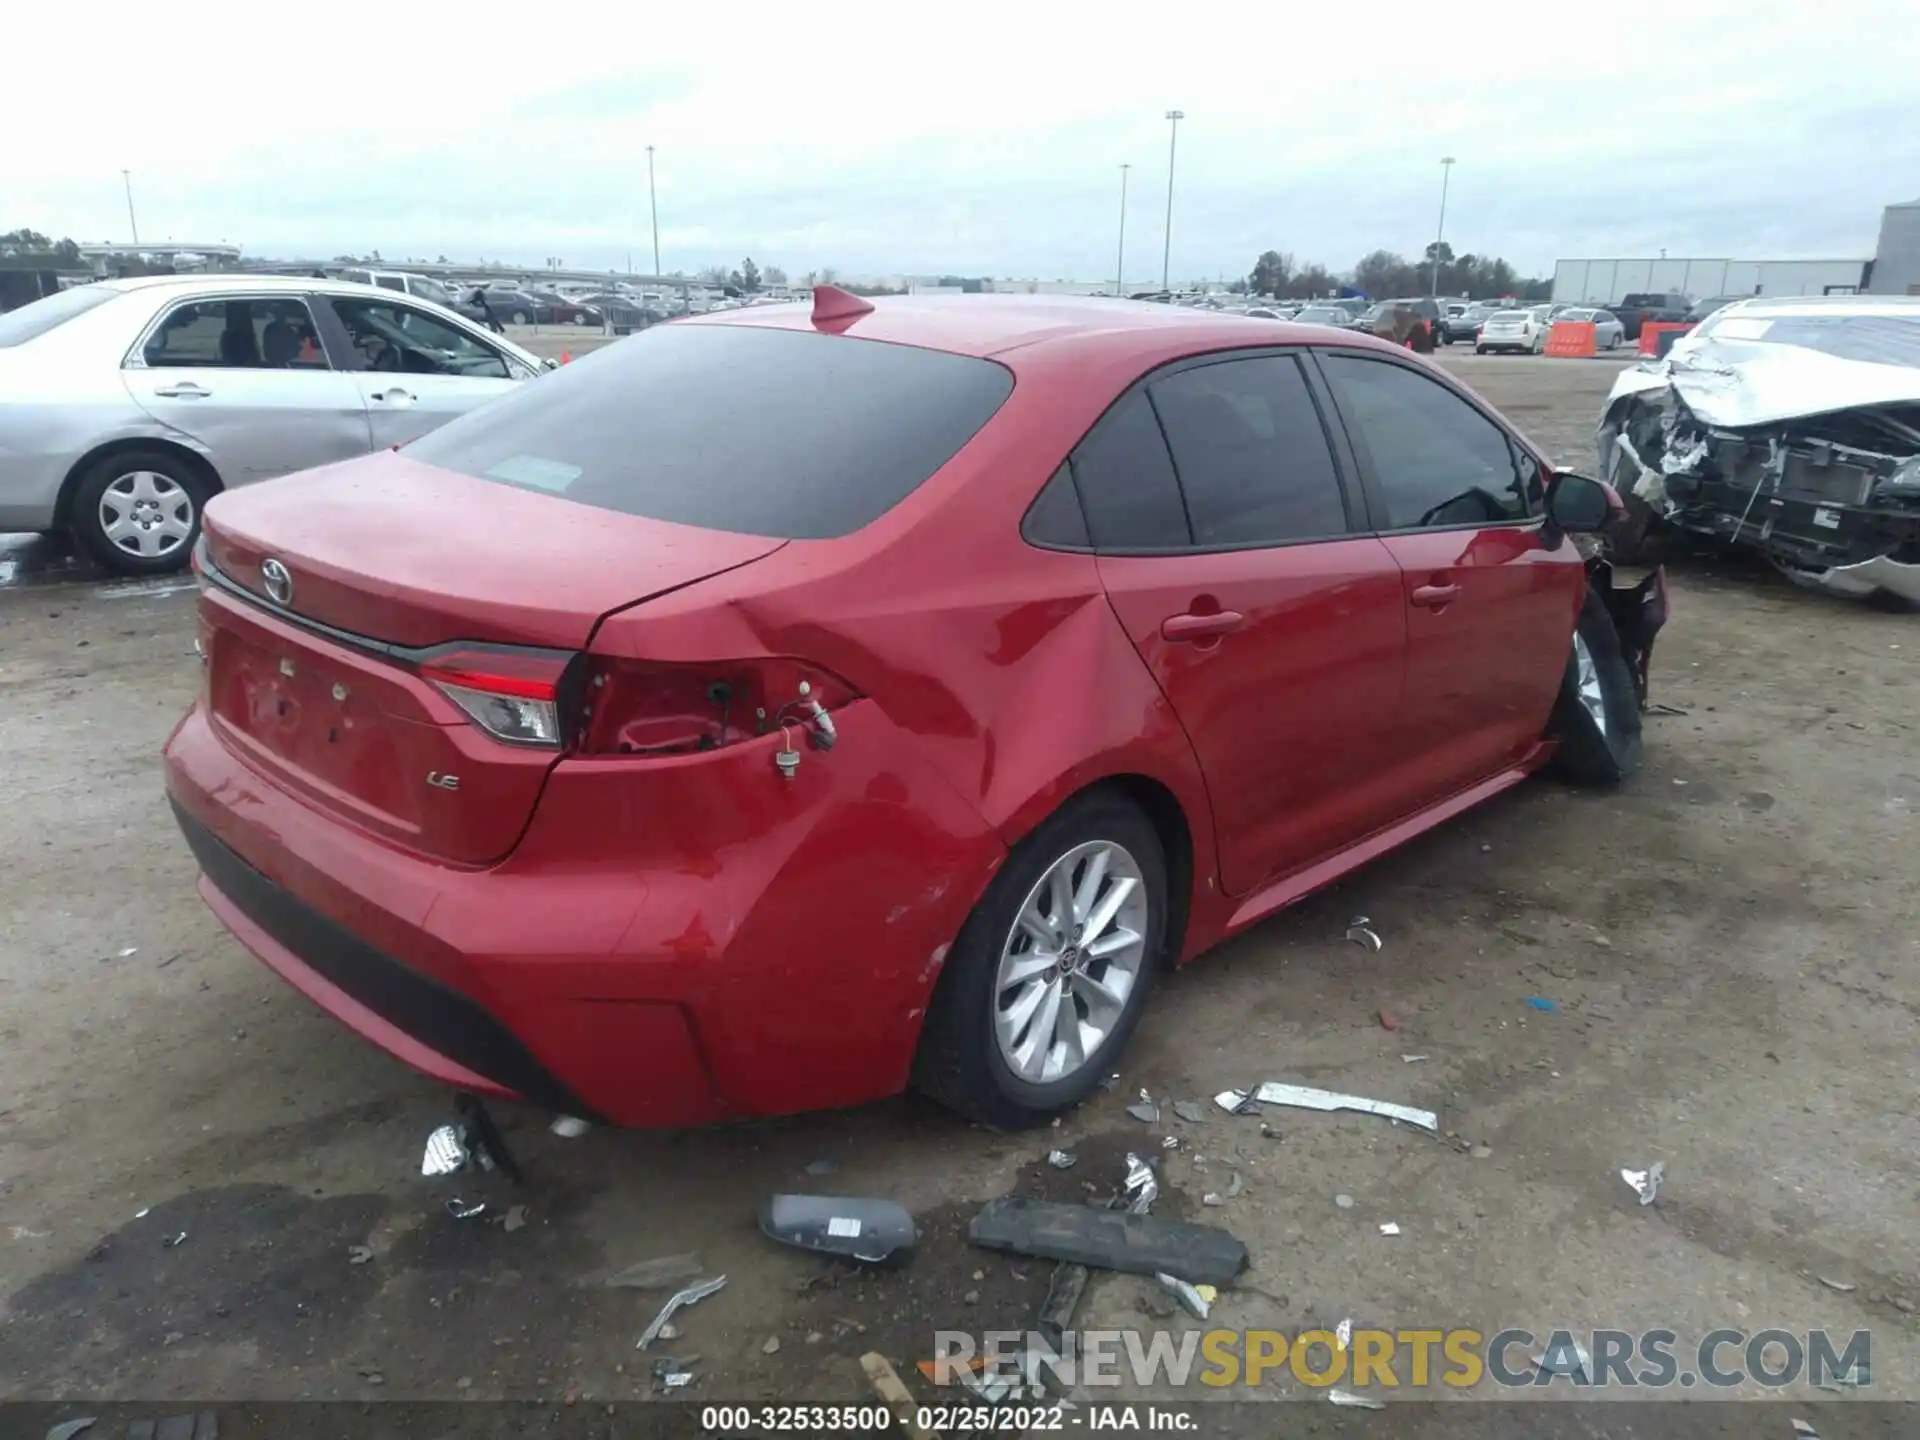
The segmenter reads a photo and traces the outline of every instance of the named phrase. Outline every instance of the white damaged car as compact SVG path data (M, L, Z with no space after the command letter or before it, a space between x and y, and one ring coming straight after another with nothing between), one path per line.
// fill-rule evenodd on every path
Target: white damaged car
M1882 590L1920 604L1920 297L1830 296L1746 300L1720 309L1675 343L1667 357L1624 370L1613 387L1598 434L1600 472L1626 500L1639 534L1619 541L1627 549L1648 547L1664 529L1678 528L1761 553L1798 583L1860 599Z

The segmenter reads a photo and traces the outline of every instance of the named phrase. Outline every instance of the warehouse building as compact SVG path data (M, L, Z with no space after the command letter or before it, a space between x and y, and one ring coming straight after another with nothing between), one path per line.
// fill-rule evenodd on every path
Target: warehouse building
M1557 303L1617 304L1629 293L1676 292L1696 299L1721 296L1854 294L1863 291L1874 264L1864 259L1746 261L1724 258L1663 258L1563 259L1556 262L1552 298Z
M1920 295L1920 199L1888 206L1884 211L1877 252L1868 289L1870 293L1886 295Z

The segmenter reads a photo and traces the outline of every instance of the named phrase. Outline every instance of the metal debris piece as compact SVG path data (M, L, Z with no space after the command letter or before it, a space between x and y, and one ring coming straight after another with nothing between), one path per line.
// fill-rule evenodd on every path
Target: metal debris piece
M183 1230L173 1235L162 1239L163 1248L173 1249L181 1245L188 1239L188 1232Z
M515 1161L490 1113L478 1097L468 1092L456 1096L455 1110L462 1117L461 1136L473 1157L487 1173L497 1171L518 1185L523 1179L523 1173Z
M1343 1352L1350 1348L1353 1326L1352 1318L1343 1318L1336 1327L1337 1349Z
M1401 1234L1401 1226L1396 1222L1384 1222L1379 1225L1380 1233L1384 1236L1397 1236Z
M696 1378L691 1370L677 1370L663 1377L663 1387L669 1389L680 1388L690 1384Z
M1162 1138L1161 1148L1170 1152L1181 1148L1181 1138L1175 1135L1168 1135Z
M777 1353L782 1346L778 1336L770 1336L761 1348L764 1355L772 1355Z
M1251 1092L1246 1090L1235 1089L1222 1092L1214 1097L1216 1105L1231 1114L1242 1115L1258 1114L1258 1105Z
M1236 1198L1246 1189L1240 1172L1236 1170L1232 1172L1229 1184L1224 1194L1228 1200Z
M1068 1149L1055 1149L1049 1152L1047 1159L1050 1166L1061 1171L1072 1168L1077 1164L1077 1157L1074 1152Z
M369 1263L374 1257L374 1252L371 1246L363 1244L349 1246L348 1253L349 1264L357 1266Z
M95 1424L97 1417L84 1417L63 1422L51 1428L47 1433L45 1440L72 1440Z
M1159 1272L1154 1277L1162 1287L1176 1296L1184 1308L1197 1319L1204 1320L1210 1316L1210 1303L1194 1284L1167 1273Z
M1064 1336L1072 1327L1073 1319L1090 1279L1090 1269L1086 1266L1071 1261L1056 1265L1050 1284L1048 1295L1039 1312L1038 1327L1041 1336L1058 1351Z
M663 1341L671 1341L679 1338L681 1333L678 1326L669 1322L661 1326L656 1339Z
M723 1275L686 1287L670 1298L637 1342L636 1348L644 1350L659 1337L661 1330L680 1309L694 1304L718 1292L727 1282L727 1277Z
M689 1284L706 1270L699 1254L690 1252L665 1256L638 1262L605 1278L603 1285L613 1288L662 1289Z
M1202 1202L1205 1207L1218 1207L1224 1205L1224 1198L1218 1192L1207 1192L1203 1197Z
M1435 1112L1373 1099L1280 1082L1265 1082L1253 1092L1253 1098L1263 1104L1275 1104L1329 1112L1348 1110L1371 1114L1416 1126L1434 1134L1438 1134L1438 1118Z
M1334 1202L1339 1209L1353 1209L1354 1201L1350 1195L1343 1192L1335 1195Z
M1402 1057L1403 1062L1409 1064L1420 1063L1428 1061L1430 1057L1425 1054L1403 1054Z
M1383 1401L1375 1398L1360 1395L1338 1387L1328 1389L1328 1399L1335 1405L1350 1408L1359 1408L1377 1411L1386 1409Z
M1370 918L1364 915L1354 917L1344 936L1348 941L1359 944L1377 954L1384 947L1381 938L1371 926Z
M1275 1139L1284 1139L1284 1135L1279 1129L1268 1122L1262 1121L1259 1128L1261 1134L1264 1138Z
M836 1162L829 1158L822 1157L809 1162L804 1168L806 1173L813 1178L825 1178L835 1173L838 1167Z
M1814 1277L1824 1286L1832 1290L1842 1293L1853 1293L1857 1288L1856 1284L1837 1280L1824 1276Z
M1149 1124L1158 1123L1161 1109L1144 1087L1139 1093L1139 1099L1127 1107L1127 1113L1134 1118Z
M1152 1168L1136 1154L1129 1152L1126 1157L1128 1171L1124 1187L1127 1200L1126 1208L1136 1214L1147 1214L1158 1195L1158 1185L1157 1178Z
M515 1205L510 1208L501 1219L504 1230L511 1234L527 1224L527 1208L523 1205Z
M445 1208L448 1214L457 1220L465 1220L477 1217L485 1213L487 1206L485 1202L468 1203L458 1197L452 1197L445 1201Z
M572 1139L584 1136L591 1128L591 1123L578 1117L559 1115L554 1118L549 1127L552 1133L562 1138Z
M1536 995L1528 997L1527 1003L1530 1008L1543 1013L1555 1013L1558 1009L1557 1002L1546 997Z
M1174 1102L1172 1107L1177 1117L1189 1123L1202 1123L1205 1118L1205 1112L1200 1104L1193 1101L1182 1100Z
M128 958L138 953L138 947L124 947L118 953L117 958L123 959Z
M432 1132L427 1141L421 1167L422 1177L435 1178L456 1173L466 1168L471 1161L471 1153L461 1127L443 1124Z
M1818 1433L1812 1423L1800 1418L1792 1418L1791 1423L1796 1437L1803 1437L1803 1440L1819 1440Z
M1619 1173L1622 1180L1630 1186L1639 1197L1639 1204L1644 1207L1654 1204L1664 1176L1664 1162L1655 1161L1645 1170L1622 1168Z
M897 1424L909 1440L935 1440L934 1434L919 1419L925 1408L919 1406L888 1360L877 1352L870 1352L860 1357L860 1365L871 1387L882 1402L889 1407Z

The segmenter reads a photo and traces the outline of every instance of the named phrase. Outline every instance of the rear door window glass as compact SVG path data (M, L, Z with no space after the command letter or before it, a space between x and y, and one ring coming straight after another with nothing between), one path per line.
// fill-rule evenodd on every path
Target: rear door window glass
M211 297L177 305L166 313L142 345L141 357L148 368L290 369L329 369L307 302L296 296L264 298Z
M1405 365L1348 355L1326 355L1322 361L1347 422L1351 439L1369 458L1387 511L1385 530L1400 530L1503 523L1526 520L1532 511L1531 483L1504 431L1450 389Z
M734 325L675 324L655 328L573 362L408 444L407 454L427 463L629 514L711 529L795 539L832 539L866 526L929 479L992 418L1013 389L1011 372L990 360L845 336Z
M1071 462L1094 545L1102 551L1159 550L1189 547L1192 537L1167 443L1144 390L1134 390L1111 409L1077 447Z
M1194 545L1205 547L1272 545L1342 535L1349 529L1345 507L1326 433L1297 360L1290 356L1269 356L1209 364L1180 371L1150 385L1150 392L1169 445L1191 520Z

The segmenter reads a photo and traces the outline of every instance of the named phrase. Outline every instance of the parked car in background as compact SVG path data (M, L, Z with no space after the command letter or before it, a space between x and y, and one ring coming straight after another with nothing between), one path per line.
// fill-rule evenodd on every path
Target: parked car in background
M486 297L495 317L503 323L520 325L537 324L545 325L560 324L599 325L602 317L590 307L569 300L554 292L516 286L508 287L491 285L486 288Z
M1516 353L1539 354L1544 350L1547 332L1544 306L1537 309L1513 309L1497 311L1484 322L1475 343L1475 354L1500 353Z
M1258 349L1237 316L1021 296L870 302L821 286L813 306L747 308L658 327L597 352L405 448L219 497L209 509L198 608L206 680L165 749L165 787L216 916L264 963L364 1037L439 1081L617 1125L667 1127L860 1103L913 1086L998 1129L1045 1124L1108 1080L1162 973L1551 763L1577 782L1615 784L1640 760L1639 676L1663 607L1658 579L1624 591L1573 537L1604 530L1620 503L1601 482L1561 472L1482 400L1402 350L1356 334L1270 324ZM1042 704L1065 672L1081 678L1075 704Z
M1344 308L1315 303L1301 307L1292 318L1296 323L1329 326L1343 329L1352 327L1355 318L1351 312Z
M1625 295L1619 304L1609 307L1622 324L1626 339L1637 341L1643 324L1650 321L1671 322L1684 322L1689 320L1693 304L1689 297L1675 292L1636 292Z
M1590 323L1595 326L1595 345L1598 350L1608 351L1618 348L1624 339L1624 327L1612 313L1604 309L1589 307L1570 306L1563 309L1556 308L1556 312L1550 318L1550 324L1559 322Z
M232 274L105 281L60 293L0 317L0 530L70 531L83 548L108 568L136 575L184 566L211 496L236 486L402 444L542 373L545 362L445 309L389 289L329 280Z
M638 297L611 292L585 293L576 297L576 303L599 315L608 326L641 329L662 322L667 318L665 314L644 304Z
M1410 346L1420 352L1431 353L1435 347L1438 322L1437 306L1430 300L1389 300L1375 303L1357 319L1355 327L1397 345Z
M1477 339L1483 324L1499 308L1476 302L1448 302L1442 318L1442 325L1447 343L1472 343Z

